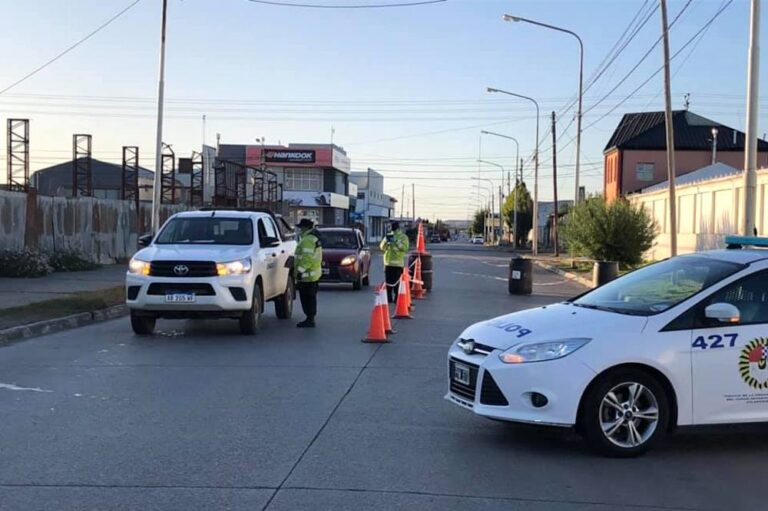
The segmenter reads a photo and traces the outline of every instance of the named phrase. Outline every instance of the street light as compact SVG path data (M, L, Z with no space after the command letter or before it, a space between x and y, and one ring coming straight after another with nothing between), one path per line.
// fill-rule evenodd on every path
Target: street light
M502 191L504 179L505 170L503 166L499 164L490 161L479 159L478 163L488 164L496 167L501 169L501 185L499 188L499 198L498 207L500 223L500 239L501 237L501 230L502 224L501 215L502 217L501 210L503 198L503 191Z
M575 196L574 205L579 202L580 153L581 143L581 138L583 86L583 70L584 52L583 43L580 37L573 31L544 23L520 17L505 14L503 17L504 21L513 22L523 22L539 26L568 34L576 38L579 44L580 52L579 86L578 95L577 129L576 140L576 154L575 177Z
M495 242L495 237L494 202L494 198L493 187L494 185L492 180L486 178L472 177L471 179L479 181L484 181L489 183L490 185L489 191L491 208L490 207L491 221L491 243ZM500 204L499 209L500 211Z
M164 85L165 63L166 20L167 16L167 0L162 0L161 34L160 56L159 67L158 90L158 103L156 137L156 152L155 173L153 184L153 193L151 226L153 234L157 234L160 226L160 217L159 213L161 198L162 162L162 137L164 105Z
M511 140L515 142L516 146L515 173L516 182L516 186L518 181L518 173L519 151L519 143L516 138L509 136L485 130L481 130L481 134L486 134L495 136ZM512 236L513 240L513 248L517 249L517 238L515 234L517 230L517 204L515 203L515 207L513 211L513 222L515 231ZM515 202L517 201L516 187L515 186ZM503 184L503 178L502 180L502 186ZM522 179L522 176L519 177Z
M481 210L485 208L485 212L483 224L484 239L487 238L488 213L489 209L492 213L492 207L491 202L492 196L492 192L489 193L489 190L478 184L473 184L472 197L476 204L477 203Z
M533 211L533 234L532 253L535 257L538 252L538 179L539 157L539 106L537 101L531 97L494 88L488 87L487 90L488 93L500 93L528 100L534 104L536 109L536 140L534 158L535 165L534 172Z

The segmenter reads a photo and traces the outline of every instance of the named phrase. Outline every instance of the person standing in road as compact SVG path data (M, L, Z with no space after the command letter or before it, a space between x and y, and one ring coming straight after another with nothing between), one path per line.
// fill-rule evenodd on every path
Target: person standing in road
M304 218L297 224L300 232L295 257L295 278L302 308L307 318L296 325L300 328L314 328L317 309L317 294L322 271L322 246L319 238L313 229L314 225L311 219Z
M398 292L397 284L402 274L405 263L405 257L409 248L409 241L407 237L400 229L398 221L393 221L390 225L390 230L380 244L380 248L383 252L383 258L385 270L385 277L387 285L387 295L390 303L395 303Z

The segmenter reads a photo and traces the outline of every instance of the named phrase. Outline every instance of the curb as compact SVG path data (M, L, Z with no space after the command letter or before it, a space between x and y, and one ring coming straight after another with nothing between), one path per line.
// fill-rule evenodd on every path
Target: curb
M0 330L0 345L8 342L30 338L75 328L124 316L128 313L128 309L126 305L118 305L90 312L85 312L59 318L50 319Z
M575 274L570 272L565 271L557 267L540 261L534 260L534 264L545 270L559 275L583 285L589 288L593 288L594 286L592 280Z

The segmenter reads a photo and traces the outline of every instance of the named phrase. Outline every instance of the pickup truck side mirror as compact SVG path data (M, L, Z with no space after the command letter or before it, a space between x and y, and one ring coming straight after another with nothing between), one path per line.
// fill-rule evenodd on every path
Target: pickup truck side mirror
M705 307L705 317L722 323L739 323L740 319L740 310L735 306L728 303L715 303Z
M262 238L261 242L262 248L267 248L276 247L280 245L280 241L278 238L272 237L266 237L266 236Z
M151 234L144 234L146 235L139 236L138 239L138 245L141 247L146 247L150 245L154 236Z

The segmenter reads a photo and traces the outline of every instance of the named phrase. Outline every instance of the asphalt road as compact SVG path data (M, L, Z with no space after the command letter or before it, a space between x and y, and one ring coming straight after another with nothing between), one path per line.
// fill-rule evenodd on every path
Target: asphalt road
M434 247L435 289L427 300L416 302L413 320L397 322L392 344L361 344L369 318L373 295L338 286L322 288L317 330L297 330L292 322L278 321L270 309L261 334L254 338L238 336L235 322L161 322L156 337L135 338L126 318L0 347L0 510L317 510L477 510L574 511L648 509L766 509L762 485L768 452L764 426L682 431L641 459L612 460L595 457L571 431L508 424L481 419L444 401L446 348L466 325L495 315L557 301L582 291L581 286L537 270L533 297L512 297L506 293L507 256L481 247L451 244Z

